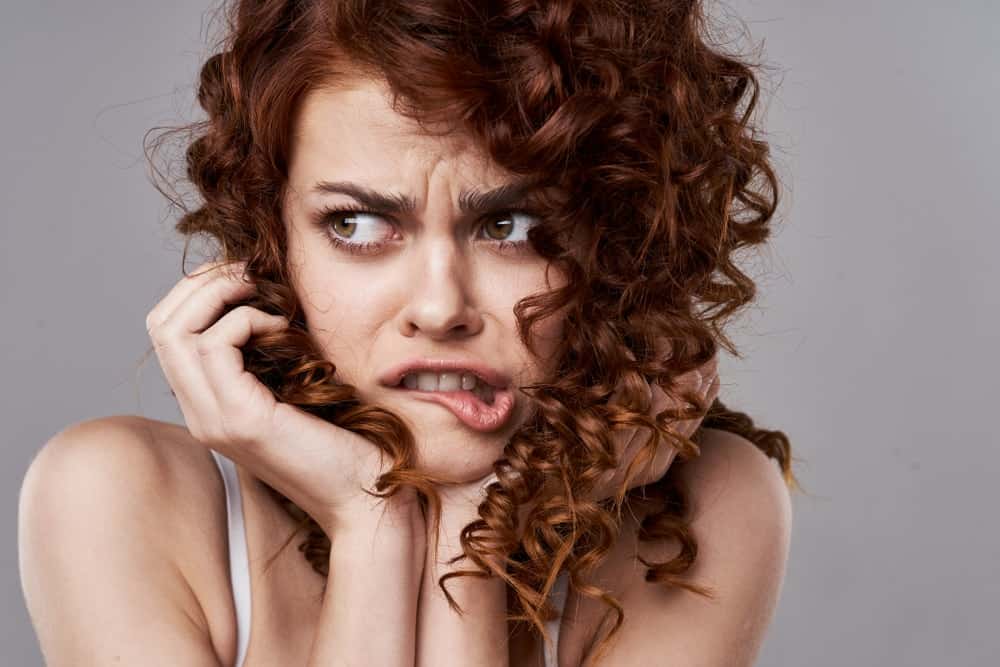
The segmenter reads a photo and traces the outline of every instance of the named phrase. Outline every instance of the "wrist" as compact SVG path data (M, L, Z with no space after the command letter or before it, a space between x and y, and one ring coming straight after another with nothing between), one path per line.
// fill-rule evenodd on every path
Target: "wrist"
M417 503L394 496L386 499L366 497L356 504L348 507L342 507L336 515L330 517L322 526L331 541L354 542L374 539L381 543L397 545L414 543L415 539L421 541L426 535L423 514Z
M373 575L385 580L398 580L404 587L411 584L418 587L425 563L427 537L424 530L413 530L409 529L387 530L367 525L342 526L330 534L330 548L328 563L330 572L352 572L357 576L369 577Z

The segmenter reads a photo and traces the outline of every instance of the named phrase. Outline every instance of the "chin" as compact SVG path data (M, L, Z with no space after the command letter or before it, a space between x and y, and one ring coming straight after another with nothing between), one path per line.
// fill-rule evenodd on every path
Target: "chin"
M435 428L436 425L424 423L423 428L411 426L417 443L416 466L418 470L432 475L453 479L458 482L473 482L488 476L492 471L493 463L502 456L504 447L509 437L506 430L489 433L473 433L459 424L449 428Z

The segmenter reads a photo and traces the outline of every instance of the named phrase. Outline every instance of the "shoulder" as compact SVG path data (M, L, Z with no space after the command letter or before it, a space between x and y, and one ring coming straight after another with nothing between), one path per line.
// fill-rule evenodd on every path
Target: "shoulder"
M207 638L209 625L199 587L192 585L192 553L200 545L201 568L210 570L226 554L218 524L225 525L224 488L220 477L206 466L214 466L210 452L191 440L184 427L129 414L91 419L73 424L53 435L34 456L22 480L18 507L19 553L24 591L32 618L44 643L43 628L78 627L87 614L88 601L108 605L105 619L116 619L118 614L151 612L172 625L160 637L180 628ZM154 605L168 603L170 612Z
M700 442L701 454L693 460L683 463L678 476L688 488L692 504L692 522L708 530L713 527L742 528L743 537L750 539L754 534L749 528L764 529L763 537L769 539L773 547L776 539L790 537L792 510L790 493L778 463L746 438L732 432L718 429L703 429ZM739 535L727 530L720 539L739 540Z
M631 566L637 583L627 587L623 603L626 619L610 655L608 665L659 663L733 667L753 665L780 596L790 544L792 520L791 496L778 464L748 440L736 434L718 429L703 429L700 456L681 464L678 474L686 490L690 505L689 526L697 542L696 559L683 580L710 590L710 599L685 590L644 582L645 567ZM678 554L677 545L667 546L635 541L636 551L649 562L664 562Z
M21 493L23 501L37 501L55 505L84 501L84 507L102 507L102 511L142 513L147 519L146 524L160 535L188 526L186 510L199 505L203 511L207 504L200 502L224 492L221 478L209 468L214 465L208 450L194 441L183 426L132 415L118 415L92 419L72 424L52 436L35 455L23 477Z

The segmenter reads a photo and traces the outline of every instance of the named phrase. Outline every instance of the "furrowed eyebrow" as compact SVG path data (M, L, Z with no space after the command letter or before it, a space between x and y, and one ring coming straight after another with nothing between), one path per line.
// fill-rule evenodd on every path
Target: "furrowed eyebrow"
M353 182L343 181L332 182L328 181L320 181L312 188L312 192L324 194L344 194L352 197L371 209L388 213L413 213L418 205L413 197L398 193L387 193L379 192ZM525 182L506 184L484 192L475 189L463 191L458 198L459 209L464 213L485 213L514 207L523 203L532 186Z
M481 192L475 189L462 192L459 197L459 209L465 213L485 213L517 206L522 204L531 188L528 183L510 183L485 192Z
M344 194L352 197L371 209L391 213L410 213L416 210L416 201L411 197L405 195L392 193L381 193L356 183L344 181L333 182L327 181L320 181L312 188L312 192L324 194Z

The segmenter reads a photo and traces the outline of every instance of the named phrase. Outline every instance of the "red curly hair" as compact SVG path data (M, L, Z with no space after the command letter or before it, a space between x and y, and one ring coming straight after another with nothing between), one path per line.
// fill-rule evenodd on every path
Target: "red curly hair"
M462 530L464 556L508 584L510 621L528 622L544 636L543 621L555 613L546 599L560 569L568 570L572 585L584 595L601 599L618 614L611 637L625 620L621 605L607 592L584 583L584 576L606 556L620 529L622 505L615 499L593 502L582 498L602 475L616 466L612 430L632 425L650 432L644 455L669 445L679 454L663 479L628 493L658 500L662 507L642 520L640 540L674 540L682 549L667 563L648 563L647 581L711 596L710 591L682 580L698 554L678 473L698 452L699 430L688 440L669 429L675 420L707 412L702 427L725 429L745 437L778 462L789 487L797 488L786 434L758 428L748 416L681 390L675 378L709 361L721 346L739 356L722 327L755 296L755 283L733 263L736 251L766 242L778 202L778 184L765 143L751 124L760 86L751 64L710 45L702 3L691 0L519 0L471 2L459 0L238 0L225 5L226 33L201 69L198 99L208 119L166 131L150 146L155 152L167 135L182 132L186 143L186 174L203 201L191 210L154 165L154 184L183 211L176 229L188 239L201 234L217 242L222 260L247 261L247 273L260 287L249 305L290 318L290 329L253 340L244 350L245 365L281 400L367 437L393 461L375 488L385 496L408 484L436 507L435 481L413 468L414 437L394 413L361 402L352 386L333 383L335 364L323 357L309 335L285 265L286 238L281 216L296 111L307 92L359 72L388 82L396 110L421 124L470 134L503 169L538 183L540 222L528 232L533 249L569 277L565 287L523 299L515 308L521 341L533 352L532 324L561 309L565 312L565 335L551 381L521 387L538 408L512 437L494 467L498 479L479 508L480 519ZM314 520L275 490L270 489L307 535L299 548L318 573L327 577L329 538ZM682 405L649 418L642 383L655 382ZM655 354L656 339L670 341L669 359ZM608 402L619 381L627 388L620 404ZM522 531L515 523L520 508L529 508Z

